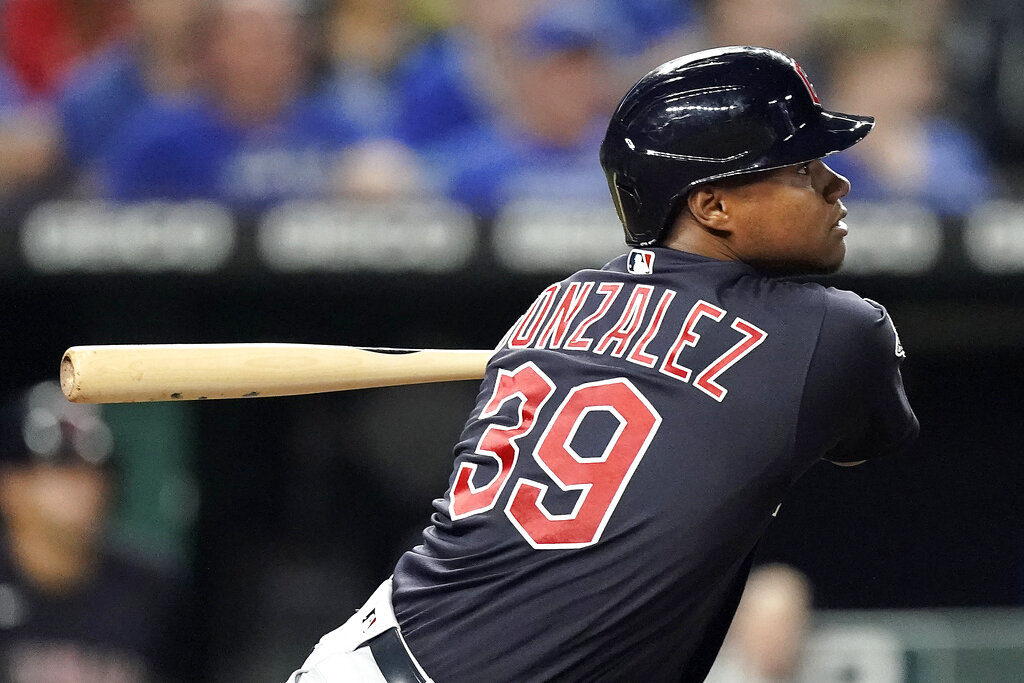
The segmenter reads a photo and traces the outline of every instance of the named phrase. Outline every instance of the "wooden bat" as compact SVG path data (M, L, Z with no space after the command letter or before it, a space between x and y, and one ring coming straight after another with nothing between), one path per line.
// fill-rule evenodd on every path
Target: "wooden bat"
M265 397L319 393L365 388L482 378L488 361L494 350L386 349L328 345L265 343L240 343L236 344L159 344L76 346L65 351L60 368L60 382L67 399L81 403L111 403Z

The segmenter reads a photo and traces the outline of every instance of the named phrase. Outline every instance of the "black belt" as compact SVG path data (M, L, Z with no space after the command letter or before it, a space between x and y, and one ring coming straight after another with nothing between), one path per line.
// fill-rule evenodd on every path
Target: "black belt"
M370 650L382 675L390 683L426 683L426 679L421 675L399 635L397 628L392 628L376 636L365 643Z

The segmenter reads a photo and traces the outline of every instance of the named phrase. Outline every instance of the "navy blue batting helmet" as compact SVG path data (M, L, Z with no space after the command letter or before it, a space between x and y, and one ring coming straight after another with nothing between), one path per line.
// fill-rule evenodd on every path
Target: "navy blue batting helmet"
M865 137L874 125L874 118L826 111L800 66L789 56L765 47L734 46L703 51L671 60L648 73L626 94L612 117L599 154L629 246L648 246L658 242L677 215L685 196L698 185L719 179L814 160L848 148Z

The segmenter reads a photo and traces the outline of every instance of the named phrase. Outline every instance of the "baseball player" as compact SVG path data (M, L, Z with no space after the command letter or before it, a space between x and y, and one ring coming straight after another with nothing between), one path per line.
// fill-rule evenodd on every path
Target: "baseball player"
M401 556L392 575L342 627L326 635L291 680L306 683L333 681L702 681L715 658L743 588L757 543L791 485L819 459L845 465L896 453L916 437L919 426L905 395L899 368L905 354L884 307L851 293L803 281L792 276L836 271L844 259L846 181L821 160L867 136L874 119L826 111L797 62L775 50L732 46L683 56L652 70L627 93L612 117L599 154L631 251L598 270L584 270L545 289L500 342L456 451L449 490L438 500L421 544Z
M139 683L195 680L195 645L190 630L188 591L173 578L109 543L106 532L118 484L120 460L112 430L99 406L69 403L56 381L44 381L24 388L0 403L0 659L0 682L13 683L28 681L134 681Z

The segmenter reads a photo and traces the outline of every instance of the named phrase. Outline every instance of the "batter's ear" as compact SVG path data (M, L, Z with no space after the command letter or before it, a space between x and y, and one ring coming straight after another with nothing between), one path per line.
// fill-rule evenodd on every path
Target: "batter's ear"
M729 222L728 205L722 188L715 185L701 185L692 190L687 197L687 205L691 214L700 225L713 231L729 232Z

